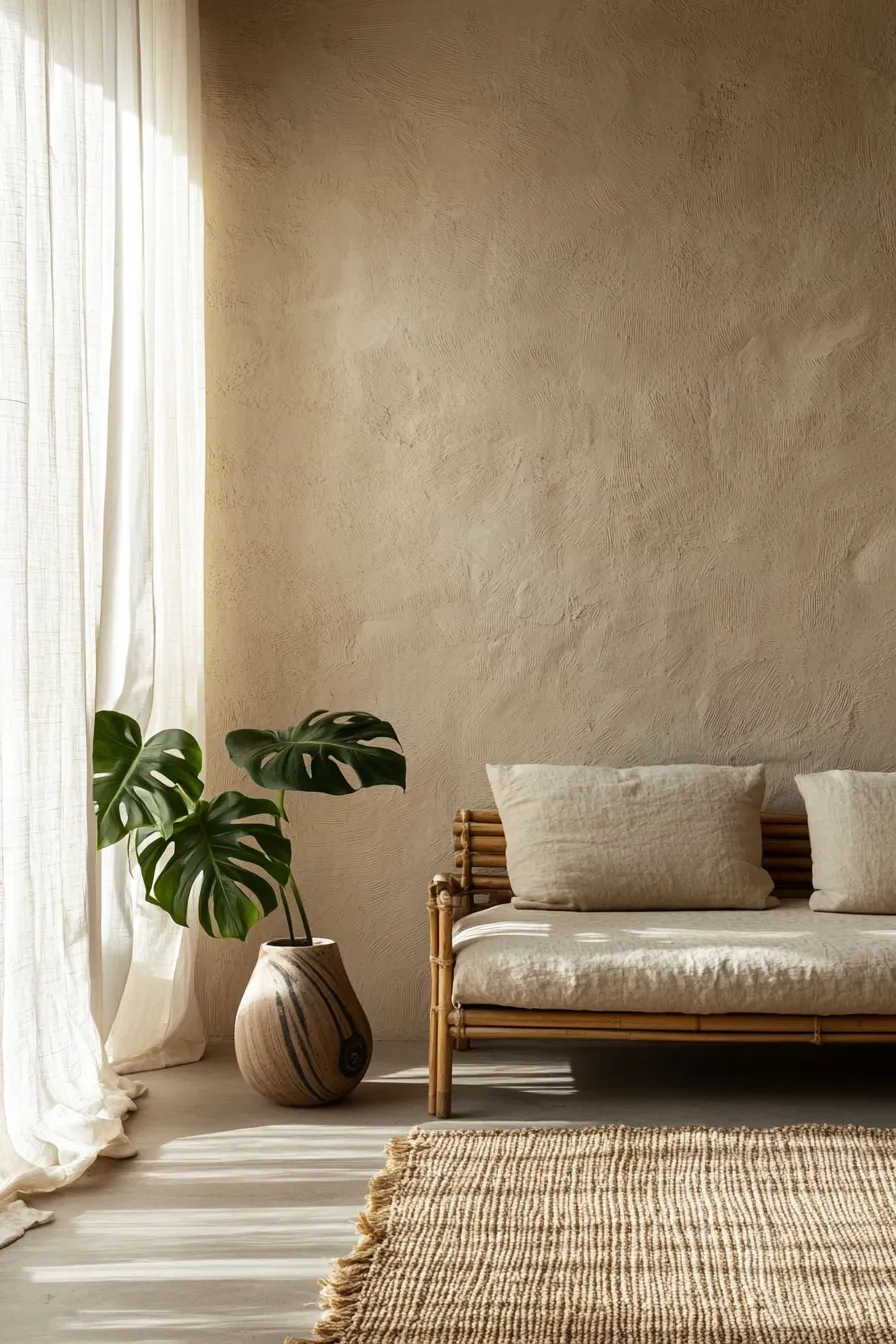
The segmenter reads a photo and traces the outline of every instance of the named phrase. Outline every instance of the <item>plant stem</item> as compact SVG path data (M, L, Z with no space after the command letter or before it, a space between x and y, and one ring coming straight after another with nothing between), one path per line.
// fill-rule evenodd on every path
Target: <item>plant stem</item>
M294 877L290 870L289 877L289 885L301 919L305 935L305 942L309 945L313 945L313 938L302 899ZM278 794L277 803L279 814L276 820L277 829L282 833L282 821L286 818L285 809L285 790L279 790ZM291 941L296 941L288 903L284 889L280 888L281 895L287 918Z
M281 886L279 890L280 897L286 917L288 928L290 941L295 942L295 934L291 914L289 903L285 889Z
M175 783L175 788L178 794L180 795L186 806L188 815L191 815L196 810L197 804L183 789L179 784Z
M290 873L289 884L301 918L305 933L307 942L309 945L313 944L313 938L301 896L291 871Z

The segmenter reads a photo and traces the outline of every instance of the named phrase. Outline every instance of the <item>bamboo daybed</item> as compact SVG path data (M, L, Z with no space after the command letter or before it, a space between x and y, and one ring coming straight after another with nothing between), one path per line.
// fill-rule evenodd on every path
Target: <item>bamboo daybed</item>
M757 1014L688 1015L684 1014L581 1012L454 1004L453 993L454 962L453 927L456 920L475 910L508 903L513 895L506 871L505 837L497 809L459 810L454 816L454 862L461 875L437 875L431 883L428 904L431 977L431 1002L429 1048L429 1112L442 1119L451 1115L452 1050L467 1048L473 1039L566 1039L737 1042L896 1042L896 1015L828 1016ZM812 890L812 868L807 820L805 814L763 813L761 818L763 841L763 865L779 890L806 894Z

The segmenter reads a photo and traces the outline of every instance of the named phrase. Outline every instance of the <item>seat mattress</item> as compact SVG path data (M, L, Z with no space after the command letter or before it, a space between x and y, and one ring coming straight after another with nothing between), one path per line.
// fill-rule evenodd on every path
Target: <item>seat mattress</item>
M459 1004L562 1010L708 1014L745 1013L836 1015L896 1013L896 916L812 912L806 899L783 899L778 907L766 910L559 912L517 909L508 904L475 912L456 922L454 996Z

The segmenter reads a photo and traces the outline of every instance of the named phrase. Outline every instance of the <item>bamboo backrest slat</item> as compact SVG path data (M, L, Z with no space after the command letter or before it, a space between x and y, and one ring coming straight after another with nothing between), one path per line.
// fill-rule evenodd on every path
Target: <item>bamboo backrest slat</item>
M504 832L497 809L463 809L455 814L453 829L454 864L462 872L462 886L465 893L488 893L493 902L509 900L512 894L506 871L506 848ZM794 813L763 812L761 816L763 844L763 865L773 880L777 890L812 891L812 859L806 814Z

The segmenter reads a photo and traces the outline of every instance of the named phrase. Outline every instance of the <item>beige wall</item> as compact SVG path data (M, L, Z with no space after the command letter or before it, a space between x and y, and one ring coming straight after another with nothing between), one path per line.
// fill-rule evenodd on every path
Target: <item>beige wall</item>
M209 730L215 787L236 780L215 745L231 726L286 725L316 706L374 709L397 724L409 756L409 788L297 806L298 867L318 931L336 937L378 1034L400 1036L423 1031L426 971L423 901L427 877L445 863L451 810L487 799L485 760L769 762L772 800L792 801L794 768L896 766L894 603L896 599L895 43L891 0L502 0L329 0L325 3L207 0L203 12L207 148L209 312ZM212 1033L227 1033L255 949L229 945L204 949L202 996Z

